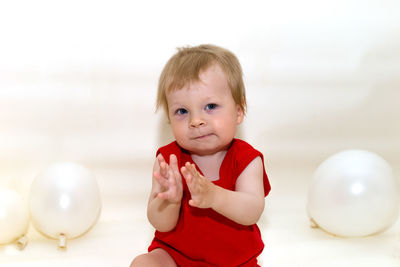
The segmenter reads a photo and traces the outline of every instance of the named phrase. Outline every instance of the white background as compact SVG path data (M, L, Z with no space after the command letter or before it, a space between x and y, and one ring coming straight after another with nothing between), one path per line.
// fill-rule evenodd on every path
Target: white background
M301 200L297 206L298 218L282 217L279 204L265 213L273 218L281 218L282 222L302 220L306 186L314 169L323 159L340 150L352 148L367 149L384 157L394 168L395 176L399 177L400 125L400 2L395 0L303 1L227 1L160 1L86 1L0 1L0 184L16 189L27 198L30 182L41 169L54 160L72 160L85 164L97 172L104 199L104 212L94 237L103 236L117 215L107 208L107 203L114 208L140 205L141 209L135 211L140 221L135 225L146 225L145 214L146 191L155 149L172 138L161 112L156 115L154 107L158 76L169 57L181 46L211 43L228 48L238 56L244 70L249 109L239 134L264 153L268 172L275 192L270 196L272 205L274 199L285 198L288 207L295 196ZM53 248L41 247L36 251L34 242L16 258L0 246L0 257L18 264L18 259L31 260L37 255L44 255ZM137 240L134 245L116 233L111 233L106 240L124 240L131 251L115 258L124 258L122 266L139 251L145 251L148 240ZM270 246L277 255L285 255L285 248L271 240ZM297 260L299 266L311 266L310 257L303 256ZM121 217L120 224L132 225L132 217ZM69 255L71 261L79 261L86 256ZM272 266L285 266L279 257ZM384 266L378 257L375 266ZM277 228L264 228L274 233ZM43 240L33 233L33 239ZM344 255L342 264L349 261Z

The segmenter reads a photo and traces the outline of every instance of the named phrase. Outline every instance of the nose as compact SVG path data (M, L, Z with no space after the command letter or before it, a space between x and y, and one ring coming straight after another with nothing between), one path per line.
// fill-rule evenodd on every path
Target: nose
M206 124L205 120L201 117L197 115L195 115L191 117L190 124L190 128L196 128L201 126L205 126Z

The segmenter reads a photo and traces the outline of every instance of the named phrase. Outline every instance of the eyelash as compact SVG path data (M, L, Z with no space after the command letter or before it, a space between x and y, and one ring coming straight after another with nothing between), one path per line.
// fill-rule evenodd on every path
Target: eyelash
M218 106L218 105L214 103L209 103L211 104L207 104L205 107L206 110L213 110L217 108ZM183 108L180 108L175 111L175 114L179 115L183 115L188 113L188 111L187 110Z
M175 113L175 114L179 115L183 115L187 113L187 110L182 108L180 108L176 110Z
M209 103L211 104L207 104L206 107L207 110L212 110L216 108L217 108L218 105L214 103Z

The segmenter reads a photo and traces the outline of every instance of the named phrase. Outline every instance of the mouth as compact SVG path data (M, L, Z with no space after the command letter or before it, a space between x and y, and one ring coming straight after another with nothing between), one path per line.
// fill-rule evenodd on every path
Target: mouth
M212 136L212 134L207 134L203 135L200 135L193 138L195 140L201 140L206 138Z

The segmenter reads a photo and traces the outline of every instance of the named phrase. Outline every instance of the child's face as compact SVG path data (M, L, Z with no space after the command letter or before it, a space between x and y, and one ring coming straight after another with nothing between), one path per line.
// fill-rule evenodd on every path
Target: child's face
M183 89L172 91L166 95L168 106L170 123L175 137L179 145L192 153L200 155L206 155L213 154L219 151L227 149L235 135L237 127L242 121L244 116L243 110L234 101L225 74L219 65L215 64L199 74L200 81L186 85Z

